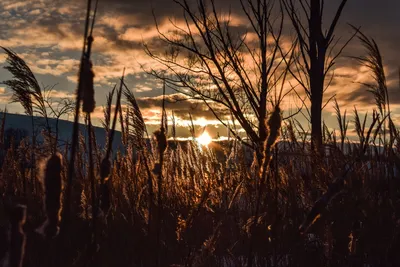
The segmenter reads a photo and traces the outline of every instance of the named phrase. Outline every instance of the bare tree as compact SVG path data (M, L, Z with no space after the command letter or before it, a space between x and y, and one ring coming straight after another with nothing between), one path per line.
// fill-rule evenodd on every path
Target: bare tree
M334 65L336 60L352 37L335 53L333 51L339 39L335 40L334 32L346 4L348 0L342 0L338 8L332 21L326 31L323 28L324 0L282 0L283 5L294 27L297 36L300 55L293 65L296 69L292 73L298 83L302 86L311 102L311 113L309 114L311 118L311 136L312 146L320 150L322 143L322 121L323 95L330 82L328 82L326 86L325 82L327 75Z
M240 0L243 12L241 18L245 19L248 27L233 25L232 20L233 15L229 12L225 14L218 12L215 0L199 0L195 1L179 0L173 0L183 10L183 21L170 21L175 30L162 33L156 19L161 44L166 47L166 54L156 53L149 45L145 44L146 53L164 66L163 70L152 69L150 73L165 81L168 86L190 98L202 101L221 123L228 128L228 121L231 116L238 122L247 135L246 139L242 138L236 129L229 128L232 135L246 145L257 151L258 159L262 160L262 151L268 132L266 123L269 103L273 106L279 105L284 95L283 86L287 71L284 58L290 62L292 48L285 51L281 48L283 25L283 7L278 1L270 0ZM274 90L276 98L272 97Z

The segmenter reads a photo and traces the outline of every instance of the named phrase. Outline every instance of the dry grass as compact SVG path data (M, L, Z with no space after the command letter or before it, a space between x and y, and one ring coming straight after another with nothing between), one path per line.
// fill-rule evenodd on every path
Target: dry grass
M342 114L339 105L335 105L341 137L338 143L335 134L325 130L325 154L317 156L311 153L306 132L296 120L281 122L279 107L275 108L268 122L269 136L265 144L262 161L238 141L214 143L211 148L200 148L196 142L167 141L166 116L154 137L148 136L142 115L133 94L126 85L122 76L119 89L115 89L109 94L105 110L104 129L108 137L105 150L98 149L89 114L93 106L91 89L87 96L87 123L90 139L88 144L78 130L74 131L74 143L56 154L46 142L41 145L24 140L15 145L7 146L1 137L2 167L0 177L0 236L10 235L11 239L0 238L0 258L15 257L13 266L17 266L24 255L23 266L244 266L350 266L400 266L400 257L397 251L400 244L400 180L399 132L387 115L390 111L389 105L377 98L379 113L374 112L372 122L368 124L355 109L352 123L347 120L346 113ZM121 123L124 151L110 151L117 120ZM38 184L40 171L34 158L43 159L50 152L54 152L46 163L43 189ZM355 130L360 142L351 142L347 136L349 123ZM43 222L50 227L44 238L35 231ZM126 112L121 109L121 96L129 103ZM30 94L25 108L33 114ZM25 207L16 204L26 205L27 216L24 228L25 216L19 216ZM14 86L17 99L26 97ZM384 88L385 79L378 77L376 81ZM113 115L111 107L115 97L117 107ZM67 212L60 218L61 202ZM0 136L4 137L4 112ZM79 112L80 96L78 91L77 106ZM22 161L32 162L31 168ZM62 230L57 237L59 223ZM29 73L28 80L35 81ZM17 56L8 51L10 57Z

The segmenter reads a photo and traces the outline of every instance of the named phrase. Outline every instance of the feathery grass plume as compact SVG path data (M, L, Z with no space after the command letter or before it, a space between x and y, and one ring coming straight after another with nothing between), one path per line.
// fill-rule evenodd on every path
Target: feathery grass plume
M11 227L10 231L9 244L9 259L8 257L9 265L7 266L14 267L22 267L25 251L26 237L23 228L26 218L26 205L17 205L12 207L9 214Z
M109 138L110 134L111 121L112 103L112 102L116 87L116 85L114 85L113 89L109 92L106 98L106 107L103 108L104 118L105 119L101 121L102 125L105 130L106 134L106 142L105 147L108 147Z
M354 30L358 33L358 38L366 50L368 55L360 57L352 57L368 68L373 74L374 83L361 83L366 86L373 95L375 99L376 106L377 106L382 117L387 117L391 120L391 115L389 96L387 82L384 68L383 59L382 55L377 44L373 38L369 38L358 29L356 27L352 26ZM386 144L386 132L387 126L384 122L383 133L383 140L385 146ZM392 141L393 137L390 131L390 138Z
M49 157L45 164L42 181L44 187L45 197L44 207L46 212L46 220L37 230L37 232L48 238L53 238L57 236L59 231L60 216L61 210L61 202L62 180L61 174L62 170L62 158L61 154L57 153Z
M7 48L1 47L7 54L7 58L6 62L9 64L3 67L12 74L13 78L2 83L6 85L11 89L13 93L11 101L22 105L26 114L32 116L34 112L36 112L47 119L48 118L46 102L44 94L35 76L29 67L23 59L18 56L15 52Z
M382 56L378 46L374 39L370 38L365 35L356 27L352 26L354 30L358 33L358 38L367 51L367 55L362 57L352 57L366 66L373 72L373 76L375 84L362 83L368 87L370 92L374 95L377 107L379 108L381 115L385 115L385 111L389 111L388 107L389 103L389 98L385 72L384 69Z
M36 147L36 137L34 133L34 121L33 114L35 109L39 114L47 118L47 115L44 100L40 87L36 78L29 67L22 58L21 58L13 51L4 47L0 47L6 52L7 56L6 62L9 64L3 67L12 74L13 78L2 83L9 87L13 92L11 100L15 103L20 103L23 107L26 114L31 117L32 137L32 146ZM31 159L34 166L35 163L35 155L32 149ZM32 170L31 175L31 180L34 180L35 173Z
M112 148L112 145L115 133L116 123L118 119L118 114L122 114L121 107L121 99L122 93L125 74L125 69L124 67L120 83L119 91L118 89L117 94L117 98L115 111L111 127L107 133L108 137L107 138L106 154L100 165L100 176L101 180L100 197L100 207L105 215L107 216L110 208L110 184L109 180L111 169L111 164L110 160L109 160ZM111 112L112 100L116 86L115 85L107 100L107 104L108 110L106 114L106 120L109 128L111 120Z
M140 156L139 159L144 166L147 176L148 203L148 232L152 231L151 230L152 224L152 215L154 208L154 200L153 177L149 162L149 157L152 158L152 154L145 154L147 145L144 140L144 135L148 135L142 114L134 96L130 89L123 83L124 89L124 94L126 99L128 103L128 109L126 114L127 120L126 124L127 140L128 144L131 145L133 150Z
M7 61L8 65L3 68L7 69L13 76L13 80L4 81L1 83L8 86L13 92L12 99L11 97L12 102L18 102L23 106L24 110L27 115L33 115L32 91L39 90L40 92L40 87L35 77L30 69L25 62L16 53L11 50L4 47L0 47L5 51L7 55Z
M143 149L145 144L144 143L144 136L146 132L147 134L146 128L143 117L141 113L140 109L134 96L130 89L123 83L125 89L124 91L124 95L128 103L129 107L127 114L129 120L126 125L129 129L128 135L127 137L132 143L136 149Z

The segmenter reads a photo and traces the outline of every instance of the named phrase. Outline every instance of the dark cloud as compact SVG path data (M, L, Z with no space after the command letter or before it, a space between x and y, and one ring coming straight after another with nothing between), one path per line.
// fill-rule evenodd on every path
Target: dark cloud
M166 96L165 101L165 107L170 114L173 111L175 115L181 119L186 120L190 120L190 115L194 118L204 118L208 120L215 120L213 113L209 109L206 104L200 101L190 100L185 96L181 94L172 94ZM152 97L138 98L137 101L140 108L144 110L155 109L161 109L163 100L162 95L157 97ZM229 112L225 109L220 108L214 105L213 104L214 111L215 109L217 113L220 117L229 116Z

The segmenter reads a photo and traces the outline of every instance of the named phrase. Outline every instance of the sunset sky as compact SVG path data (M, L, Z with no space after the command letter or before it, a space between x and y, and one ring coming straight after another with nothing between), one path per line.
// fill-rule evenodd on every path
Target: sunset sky
M137 98L146 122L150 130L155 128L160 116L162 84L144 72L141 66L147 67L154 66L143 50L142 43L155 44L156 49L164 49L156 46L158 36L152 14L153 9L163 31L172 29L169 18L180 20L183 12L172 0L100 0L98 15L94 32L93 59L97 108L94 116L98 118L102 117L102 107L105 103L105 95L119 79L125 66L126 70L126 82ZM0 45L14 50L27 62L42 85L55 85L55 97L72 97L76 86L78 66L81 50L86 1L80 0L34 0L28 1L0 0ZM349 0L335 35L340 36L345 40L353 33L347 23L360 26L363 32L377 41L384 58L390 91L391 106L394 120L400 124L400 90L398 86L398 67L400 63L400 15L400 0ZM342 110L346 109L351 113L355 104L359 110L372 112L374 101L372 97L359 82L366 82L371 78L368 70L346 56L361 56L365 53L358 40L354 39L346 49L335 70L335 79L325 96L326 100L335 93ZM208 131L215 137L217 132L221 135L226 135L226 130L221 127L208 110L201 103L181 102L167 104L168 111L174 110L178 119L178 135L185 136L189 134L187 127L189 112L193 115L196 125L207 126ZM249 26L240 7L239 0L216 0L221 10L225 11L232 10L232 18L235 22L235 26L245 28ZM23 113L23 109L18 103L10 104L10 91L0 84L0 108L7 106L8 112ZM339 0L327 0L326 5L326 20L328 25ZM332 103L324 111L324 119L331 128L335 127ZM0 81L10 78L6 70L0 68ZM287 107L295 107L294 95L286 99ZM5 56L0 54L0 67L4 66Z

